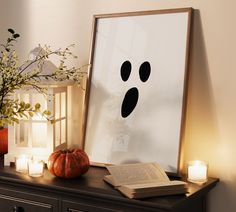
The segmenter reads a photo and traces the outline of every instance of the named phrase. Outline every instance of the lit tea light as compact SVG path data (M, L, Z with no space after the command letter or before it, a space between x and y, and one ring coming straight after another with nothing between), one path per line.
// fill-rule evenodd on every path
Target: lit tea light
M188 163L188 181L196 183L203 183L207 181L207 165L206 163L202 161L196 160L197 161L192 161Z
M35 177L39 177L43 175L44 165L45 164L41 161L34 160L30 160L28 164L28 170L29 176Z
M19 172L27 172L28 170L28 163L29 159L26 155L22 155L22 156L16 158L16 165L15 163L16 167L16 171Z

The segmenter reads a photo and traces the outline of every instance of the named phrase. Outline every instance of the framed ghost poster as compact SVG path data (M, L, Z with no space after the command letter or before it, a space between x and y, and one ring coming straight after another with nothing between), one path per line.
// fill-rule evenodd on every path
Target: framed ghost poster
M191 8L175 9L102 15L94 15L94 27L90 60L91 68L89 72L85 102L84 125L84 148L93 164L117 164L147 162L158 162L167 172L178 173L179 169L181 140L183 132L186 95L188 48L189 44Z

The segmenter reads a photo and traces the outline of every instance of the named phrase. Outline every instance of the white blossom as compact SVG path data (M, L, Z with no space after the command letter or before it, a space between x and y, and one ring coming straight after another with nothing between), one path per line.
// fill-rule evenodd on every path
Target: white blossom
M72 45L64 49L51 50L50 46L45 45L43 48L40 44L36 49L33 50L34 56L31 60L27 60L23 63L19 65L19 60L16 52L14 49L14 45L20 35L16 33L11 29L9 29L10 35L5 44L0 44L0 127L9 124L18 123L20 118L23 116L28 117L32 117L36 113L40 112L40 103L33 106L28 103L17 100L19 99L13 100L10 96L17 90L26 87L30 87L37 90L39 92L44 92L44 88L40 87L40 82L43 80L50 80L57 81L72 80L80 84L82 79L86 74L86 66L78 68L72 67L67 67L64 62L70 57L77 58L70 50L73 45ZM49 59L51 55L55 55L60 58L60 64L50 73L45 73L43 68ZM41 111L42 115L49 119L51 114L49 111Z

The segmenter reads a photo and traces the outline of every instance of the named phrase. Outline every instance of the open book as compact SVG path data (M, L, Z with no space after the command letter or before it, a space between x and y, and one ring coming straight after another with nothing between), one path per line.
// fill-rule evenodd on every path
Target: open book
M104 180L108 183L112 185L116 188L122 193L126 196L130 198L143 198L155 196L171 195L176 194L183 194L187 192L186 183L182 181L170 181L164 170L156 163L141 163L137 164L129 164L113 166L106 166L111 175L104 176Z

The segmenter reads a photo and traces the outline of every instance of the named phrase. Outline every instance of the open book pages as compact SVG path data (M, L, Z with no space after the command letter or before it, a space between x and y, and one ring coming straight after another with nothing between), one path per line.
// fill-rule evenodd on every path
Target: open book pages
M180 181L174 180L176 181L172 181L164 182L165 181L158 182L158 181L154 183L144 183L140 184L124 185L120 186L120 188L124 188L122 189L128 192L143 192L158 191L156 190L160 191L173 190L182 189L186 187L187 183L183 182L184 181Z
M115 187L117 187L117 185L115 185L115 183L113 179L112 175L105 175L103 178L104 181L114 186Z
M159 196L173 195L180 194L185 194L187 192L187 188L182 188L174 189L176 188L170 189L172 188L162 190L158 190L158 189L152 191L140 192L132 192L128 191L122 186L117 189L123 194L129 198L135 199L139 199L143 198Z
M104 176L104 181L109 183L115 187L122 193L126 196L130 198L144 198L156 196L170 195L179 194L183 194L187 192L187 186L186 188L187 183L180 181L170 181L164 170L156 163L140 163L138 164L129 164L113 166L107 166L108 171L111 173L108 175Z
M123 185L119 187L128 192L141 192L158 191L163 191L181 189L185 188L186 183L182 181L175 180L173 181L163 182L147 183L138 184L128 185Z
M114 186L128 185L135 184L147 183L165 181L169 182L170 181L168 177L162 167L161 167L156 163L139 163L137 164L129 164L112 166L108 166L106 167L110 173L112 177L104 177L104 180L113 185Z

